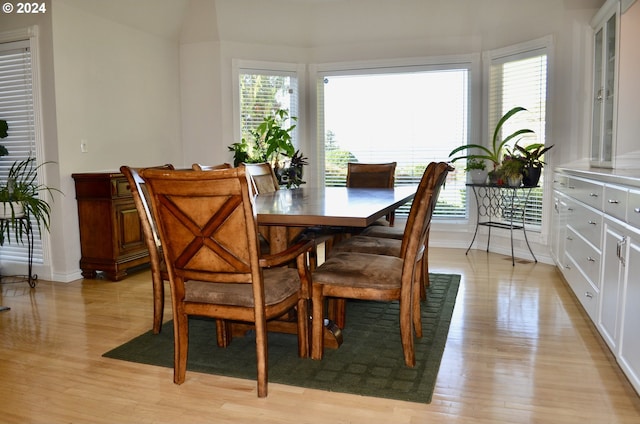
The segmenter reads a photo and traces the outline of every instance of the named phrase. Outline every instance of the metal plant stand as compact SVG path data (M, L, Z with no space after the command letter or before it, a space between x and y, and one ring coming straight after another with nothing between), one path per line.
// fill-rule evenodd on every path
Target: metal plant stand
M15 276L21 278L20 282L21 281L26 281L31 288L35 288L37 280L37 275L33 273L33 264L34 242L34 237L32 229L31 222L28 216L26 216L19 218L15 218L23 228L27 238L28 258L28 271L27 275L22 276ZM9 278L9 276L0 276L0 280L5 278ZM5 221L10 219L0 218L1 221Z
M490 184L467 184L473 191L476 201L477 208L476 225L472 240L466 252L467 255L476 238L479 226L488 226L487 252L489 252L489 248L491 236L491 228L510 229L510 239L511 247L512 265L515 266L515 261L513 239L513 230L522 230L527 247L536 263L537 260L530 246L527 236L525 222L525 214L529 197L533 188L524 186L518 187L501 186Z

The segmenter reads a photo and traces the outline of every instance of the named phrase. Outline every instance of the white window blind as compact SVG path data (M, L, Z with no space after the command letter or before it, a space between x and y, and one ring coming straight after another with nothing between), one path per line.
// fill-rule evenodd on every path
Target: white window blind
M295 72L279 71L270 71L258 69L241 69L239 71L240 115L241 137L252 143L251 131L256 129L266 116L273 116L277 110L282 109L288 112L290 117L298 117L298 82ZM292 136L294 145L297 145L297 127ZM292 125L291 121L286 125Z
M0 144L4 145L9 152L8 156L0 157L0 182L5 185L8 172L14 162L34 157L39 164L36 154L35 119L32 86L32 58L28 40L0 44L0 119L6 120L9 126L8 137L0 140ZM4 260L21 263L26 263L28 258L28 249L26 243L17 242L12 235L11 240L0 247L0 257ZM36 223L32 222L34 238L33 264L43 264L43 251L41 238Z
M417 184L428 164L433 161L448 161L448 154L453 148L468 142L469 114L469 69L465 66L457 65L448 67L424 67L420 69L408 69L404 67L363 70L352 72L323 73L317 80L319 157L324 158L324 181L326 186L344 186L346 182L347 162L366 163L397 162L396 173L396 185ZM440 195L434 215L441 218L466 217L465 172L455 172L450 174ZM407 214L410 205L406 205L396 213Z
M523 106L528 111L518 113L507 121L502 130L502 134L509 134L521 128L530 128L535 134L525 134L518 143L523 147L533 143L545 143L546 125L547 73L547 56L546 47L525 50L516 52L491 59L489 74L489 115L488 136L490 141L497 122L507 111L516 106ZM526 210L525 223L534 230L539 230L542 224L543 202L542 177L538 188L532 190ZM517 139L508 143L508 147L511 151Z

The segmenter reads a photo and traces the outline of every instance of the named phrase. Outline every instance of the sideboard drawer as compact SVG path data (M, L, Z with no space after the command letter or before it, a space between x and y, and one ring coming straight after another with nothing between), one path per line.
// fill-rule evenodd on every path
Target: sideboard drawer
M627 199L628 188L606 184L604 188L604 211L605 213L623 221L626 221Z
M633 190L629 190L627 200L627 222L631 225L637 228L640 228L640 191Z
M601 249L603 218L602 212L596 210L590 207L577 202L572 202L569 206L570 211L567 215L567 225L571 227L593 245L598 249Z
M597 322L597 315L599 299L599 290L593 286L583 274L575 262L569 257L565 266L564 272L566 276L566 279L577 298L584 308L586 312L593 321L593 322Z
M129 184L126 178L122 179L118 178L113 180L113 182L115 186L115 190L116 196L121 197L131 197L132 195L129 185Z
M568 194L578 200L601 211L603 207L603 193L604 189L603 185L595 182L576 177L569 177L568 188Z
M599 279L601 257L601 253L592 246L570 227L567 227L566 248L566 254L572 258L585 275L595 287L599 287Z

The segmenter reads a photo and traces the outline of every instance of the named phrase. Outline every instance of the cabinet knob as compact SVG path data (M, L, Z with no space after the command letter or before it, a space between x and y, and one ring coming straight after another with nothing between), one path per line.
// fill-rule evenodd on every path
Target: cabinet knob
M589 219L588 224L593 225L597 225L597 222L590 220Z
M587 261L591 262L595 262L595 259L589 256L588 258L587 256Z
M609 199L608 202L610 204L619 204L619 201L614 199Z
M569 236L568 237L567 235L566 240L571 241L573 241L573 238Z
M586 297L590 299L594 298L593 297L593 293L589 292L585 292L584 296L585 294L585 298Z
M636 208L634 210L635 213L640 213L640 207Z
M593 193L593 192L588 195L591 197L596 197L597 199L598 195L597 193Z

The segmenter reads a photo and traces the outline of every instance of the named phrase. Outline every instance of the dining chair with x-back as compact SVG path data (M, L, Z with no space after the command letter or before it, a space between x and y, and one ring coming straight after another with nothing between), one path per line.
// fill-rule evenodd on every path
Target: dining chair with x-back
M257 366L257 390L259 398L267 396L268 367L267 356L267 321L281 316L295 308L297 320L297 349L300 357L307 357L309 353L308 306L311 280L306 257L313 242L304 240L275 255L261 256L259 252L258 229L251 191L244 167L215 171L164 171L145 169L140 174L149 187L153 212L157 222L170 281L174 326L174 383L181 384L185 381L188 350L188 322L190 316L202 316L224 321L230 331L230 321L248 322L254 325Z

